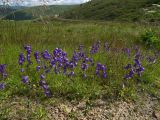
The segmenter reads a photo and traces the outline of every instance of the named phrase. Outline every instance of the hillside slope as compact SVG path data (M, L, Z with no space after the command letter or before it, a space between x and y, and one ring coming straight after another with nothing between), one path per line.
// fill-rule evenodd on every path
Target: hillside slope
M18 10L26 8L25 6L12 6L4 5L0 5L0 18L1 18L5 16Z
M141 21L145 20L150 21L160 21L160 5L154 5L156 4L160 4L160 0L91 0L90 2L83 4L73 9L68 12L65 12L62 16L62 17L70 19L94 19L105 20L109 20L134 21Z
M55 15L63 13L63 12L73 8L76 6L72 5L52 5L50 6L41 6L31 7L16 11L4 17L3 19L16 20L29 20L41 17L42 16L55 16Z
M16 9L9 6L0 5L0 17L2 17L16 10Z

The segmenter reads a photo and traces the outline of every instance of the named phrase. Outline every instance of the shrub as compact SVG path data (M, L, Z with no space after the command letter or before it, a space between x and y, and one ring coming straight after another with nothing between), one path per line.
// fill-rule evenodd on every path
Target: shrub
M147 46L152 47L157 47L155 48L160 49L160 42L157 35L154 31L150 29L151 30L146 30L145 33L142 34L141 37L142 42L146 44Z

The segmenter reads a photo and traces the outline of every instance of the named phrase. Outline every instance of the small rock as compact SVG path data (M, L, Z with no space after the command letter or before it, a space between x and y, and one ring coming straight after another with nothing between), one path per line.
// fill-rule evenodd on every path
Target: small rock
M156 119L160 120L160 112L154 111L152 114L154 118L158 118Z
M86 102L82 102L78 104L77 107L77 108L82 109L84 109L86 106Z

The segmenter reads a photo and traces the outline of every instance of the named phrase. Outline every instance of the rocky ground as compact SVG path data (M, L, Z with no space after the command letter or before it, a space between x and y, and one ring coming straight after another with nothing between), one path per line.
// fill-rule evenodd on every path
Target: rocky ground
M0 115L0 119L9 120L160 120L160 101L155 98L147 96L148 97L144 96L143 97L139 97L135 102L131 101L121 101L123 100L114 101L110 102L105 100L100 99L93 101L78 101L80 102L75 101L71 102L63 100L63 99L59 101L55 102L55 101L51 99L44 102L31 101L29 102L30 106L28 106L27 98L22 97L16 97L6 101L0 103L0 108L1 112Z
M49 113L48 116L50 119L61 120L68 120L72 119L77 120L160 120L160 102L155 98L148 97L146 98L142 98L135 102L117 101L111 102L109 103L102 100L96 100L96 101L92 103L84 102L85 101L75 104L68 103L62 104L61 103L57 106L51 106L47 108Z

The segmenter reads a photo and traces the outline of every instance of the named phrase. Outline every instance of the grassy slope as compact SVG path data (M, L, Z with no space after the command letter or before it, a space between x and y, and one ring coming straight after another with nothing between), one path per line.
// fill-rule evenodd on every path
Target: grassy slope
M138 21L146 19L146 17L148 17L148 21L154 20L156 21L160 21L160 15L157 10L157 14L155 15L145 15L143 8L148 8L152 10L152 4L155 4L160 3L159 0L92 0L92 1L81 5L78 7L62 15L63 16L66 18L83 19L93 19L110 20L114 20L133 21Z
M59 14L64 12L65 11L66 11L75 7L74 5L54 5L50 6L43 6L33 7L27 8L20 10L14 12L4 17L4 19L17 20L28 20L38 18L41 16L54 16L55 14Z

